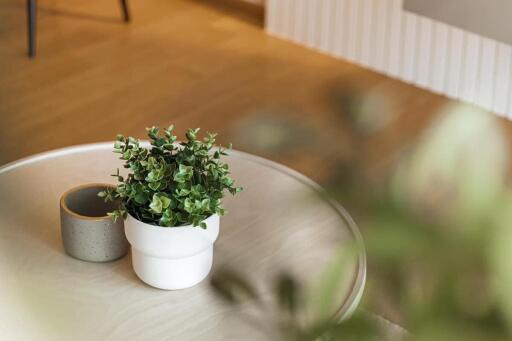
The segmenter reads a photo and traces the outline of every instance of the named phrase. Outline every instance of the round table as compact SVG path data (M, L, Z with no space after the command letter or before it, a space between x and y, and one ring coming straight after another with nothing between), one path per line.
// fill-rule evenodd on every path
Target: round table
M213 340L264 339L259 330L244 322L240 309L226 304L212 292L207 280L192 288L178 291L163 291L147 286L137 278L131 267L130 255L110 263L90 263L77 260L65 255L60 237L59 214L59 198L64 191L76 185L95 182L116 183L110 176L122 163L112 151L112 143L98 143L55 150L17 161L0 168L0 338L14 340ZM252 281L265 297L270 296L272 281L280 271L285 271L298 277L313 294L341 249L355 244L359 246L357 254L345 261L343 277L333 311L340 318L346 317L357 307L363 291L366 271L366 262L360 234L354 222L341 206L327 198L319 186L304 176L280 164L242 152L232 151L225 159L237 184L244 187L244 191L235 197L227 195L224 202L228 212L221 220L221 234L215 246L213 271L225 266L239 270Z

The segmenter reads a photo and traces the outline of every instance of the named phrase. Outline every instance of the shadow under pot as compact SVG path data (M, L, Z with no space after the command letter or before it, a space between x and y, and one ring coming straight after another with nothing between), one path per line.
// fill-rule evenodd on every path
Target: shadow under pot
M75 187L65 192L62 196L60 202L61 236L66 253L75 258L86 261L95 262L107 262L121 258L128 252L129 245L124 232L124 226L123 219L118 219L116 223L106 214L118 208L119 203L113 202L105 203L104 199L98 197L98 193L108 188L116 188L112 185L95 183Z

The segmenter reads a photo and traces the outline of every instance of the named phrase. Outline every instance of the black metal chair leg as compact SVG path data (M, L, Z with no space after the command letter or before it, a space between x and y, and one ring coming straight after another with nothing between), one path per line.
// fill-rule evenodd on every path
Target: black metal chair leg
M123 18L125 22L129 22L131 19L127 2L127 0L120 0L121 5L123 13Z
M31 58L35 57L36 51L36 22L37 8L36 0L27 0L27 21L28 43L28 56Z
M37 0L27 0L27 27L28 49L28 56L31 58L35 57L36 53L36 35L37 13ZM123 20L128 23L131 19L129 10L127 0L120 0L121 5L123 14Z

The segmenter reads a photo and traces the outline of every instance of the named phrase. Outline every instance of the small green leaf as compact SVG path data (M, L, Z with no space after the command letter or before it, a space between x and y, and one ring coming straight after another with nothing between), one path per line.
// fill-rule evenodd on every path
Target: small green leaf
M180 189L176 191L176 194L179 196L185 196L189 195L190 191L186 189Z
M184 202L184 210L189 213L192 213L194 209L194 203L188 198L186 198Z
M160 214L162 213L163 205L162 201L158 195L156 194L154 194L152 200L152 201L149 206L151 210L155 213Z
M167 197L162 195L163 196L159 196L160 200L161 200L163 209L167 209L170 205L172 200Z
M139 204L145 204L149 199L149 197L147 193L141 192L142 193L138 193L134 196L134 200Z

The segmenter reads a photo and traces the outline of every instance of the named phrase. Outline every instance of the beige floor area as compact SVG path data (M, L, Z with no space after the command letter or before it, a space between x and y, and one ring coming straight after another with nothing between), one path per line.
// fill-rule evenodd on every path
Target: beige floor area
M187 127L200 127L204 130L219 132L221 143L233 142L236 148L268 157L281 162L321 182L330 175L339 160L356 156L367 172L376 176L392 162L403 146L416 139L425 126L450 100L376 73L267 35L264 31L261 10L231 2L171 0L130 0L133 22L123 24L117 0L39 0L38 42L37 59L31 60L26 57L26 30L24 1L0 0L0 165L38 152L76 144L112 140L118 132L143 138L146 126L174 124L181 135ZM358 105L368 105L376 120L390 123L376 132L365 131L362 138L355 139L347 116ZM389 318L400 319L380 301L369 305ZM503 122L510 132L510 124Z

